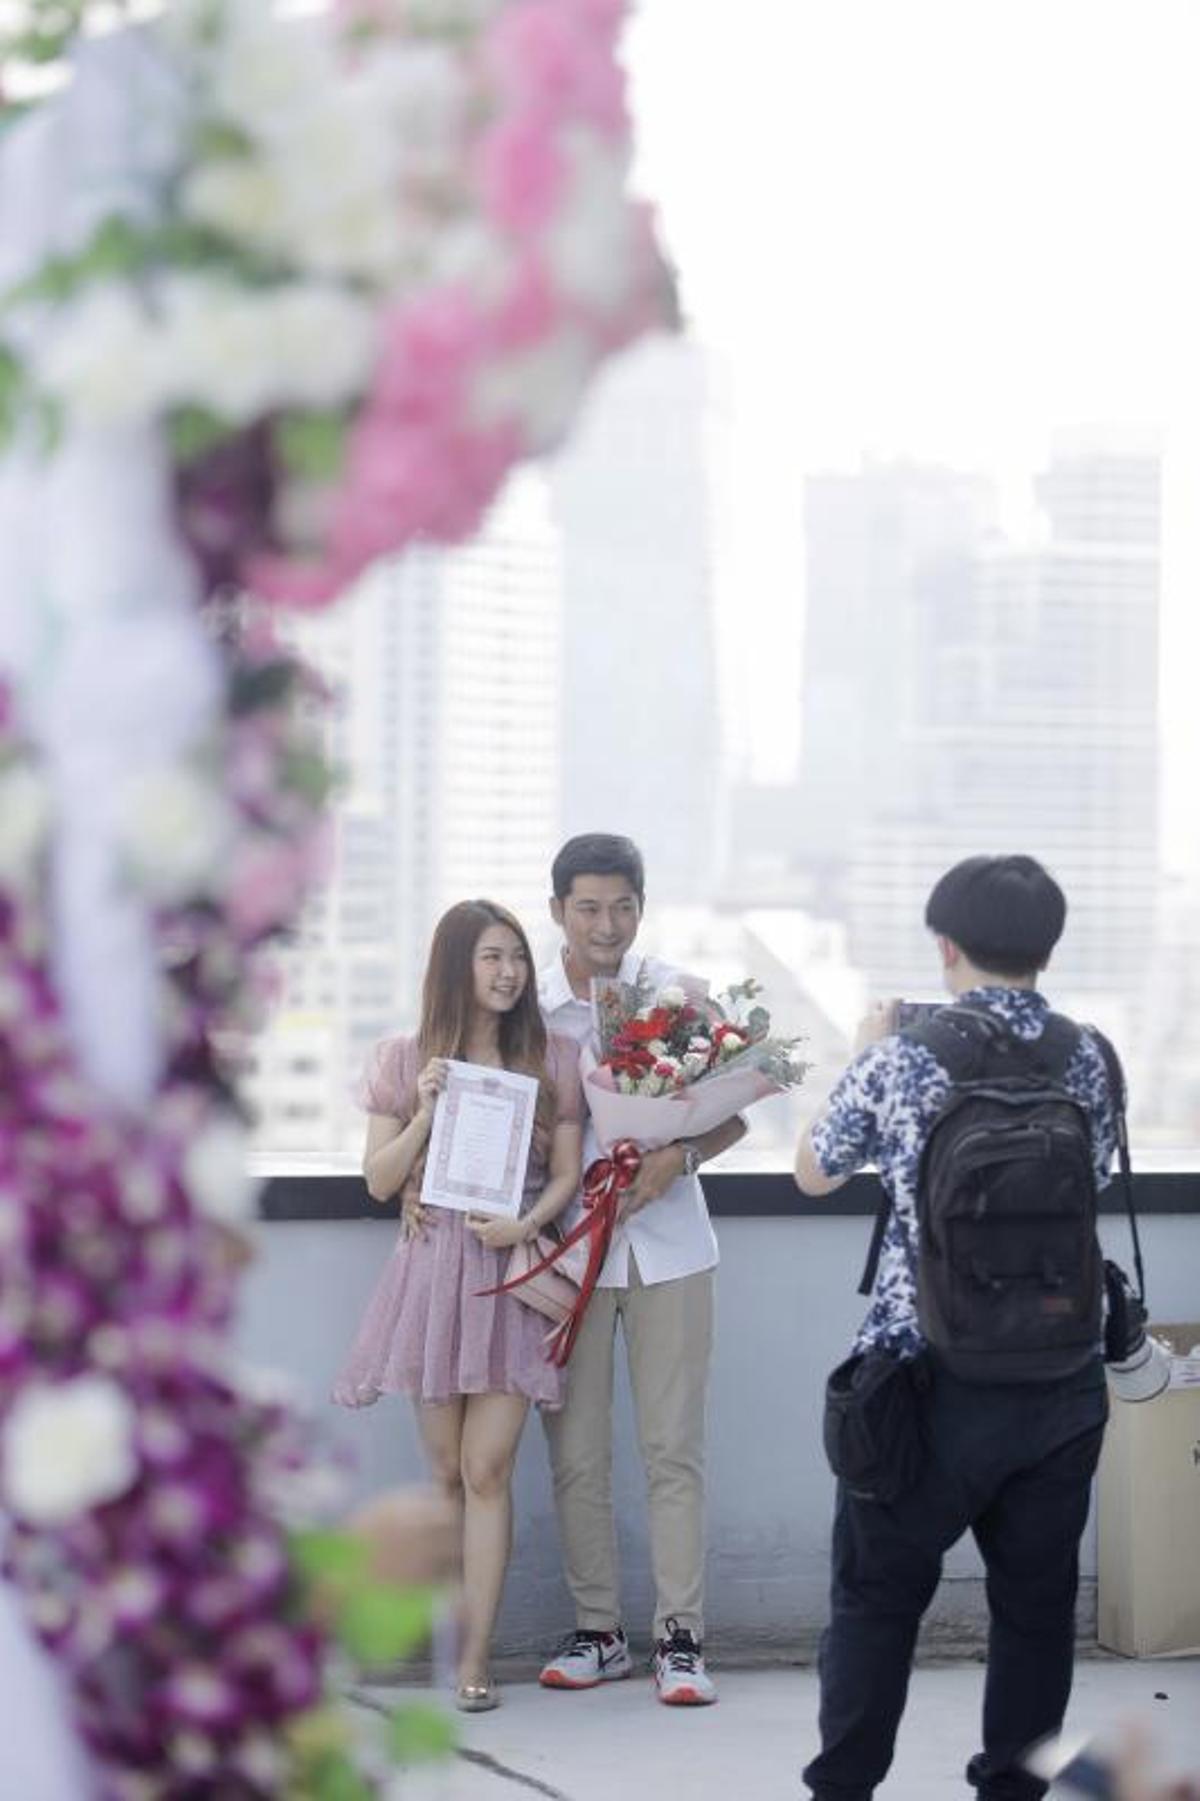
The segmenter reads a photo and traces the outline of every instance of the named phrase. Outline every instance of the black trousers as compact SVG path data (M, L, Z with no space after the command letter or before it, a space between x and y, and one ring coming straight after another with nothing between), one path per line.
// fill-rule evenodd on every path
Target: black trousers
M938 1585L944 1553L970 1528L984 1560L990 1624L983 1710L983 1747L965 1773L984 1801L1038 1801L1048 1786L1021 1771L1018 1759L1031 1742L1061 1728L1072 1682L1079 1545L1108 1409L1103 1366L1099 1359L1080 1374L1052 1385L968 1385L937 1369L920 1403L930 1454L916 1486L891 1506L855 1500L839 1485L833 1534L831 1618L819 1649L821 1753L804 1769L804 1780L819 1801L868 1801L889 1770L905 1701L918 1624Z

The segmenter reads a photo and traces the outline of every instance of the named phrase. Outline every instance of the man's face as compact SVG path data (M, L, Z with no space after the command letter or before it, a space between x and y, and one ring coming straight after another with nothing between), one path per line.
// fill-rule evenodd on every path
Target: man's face
M641 906L636 893L625 876L613 875L577 875L565 900L552 899L551 914L563 931L569 957L579 973L589 976L613 976L618 972L622 959L635 940L640 921Z

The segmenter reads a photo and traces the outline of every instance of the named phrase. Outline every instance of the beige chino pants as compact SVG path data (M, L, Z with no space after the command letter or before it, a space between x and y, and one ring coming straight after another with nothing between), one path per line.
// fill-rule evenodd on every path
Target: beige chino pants
M545 1415L565 1569L580 1629L611 1630L621 1619L611 1475L612 1464L614 1351L618 1319L624 1331L640 1451L647 1478L651 1561L656 1590L654 1638L665 1637L667 1618L703 1638L704 1526L703 1491L706 1394L712 1346L714 1271L710 1270L648 1286L641 1281L630 1252L628 1287L595 1289L569 1363L566 1400L560 1412Z

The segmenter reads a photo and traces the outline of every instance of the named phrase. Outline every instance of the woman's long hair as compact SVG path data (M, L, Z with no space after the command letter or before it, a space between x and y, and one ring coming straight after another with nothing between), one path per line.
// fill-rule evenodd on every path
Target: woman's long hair
M474 953L480 937L490 926L501 925L512 931L523 949L527 966L527 981L516 1004L499 1018L499 1051L504 1068L533 1076L540 1083L535 1123L539 1132L548 1134L553 1127L557 1106L555 1091L546 1069L547 1035L538 1000L536 978L529 943L521 924L508 910L486 899L457 902L441 917L435 930L424 981L421 1021L418 1036L419 1059L422 1066L432 1057L466 1058L468 1033L475 1009Z

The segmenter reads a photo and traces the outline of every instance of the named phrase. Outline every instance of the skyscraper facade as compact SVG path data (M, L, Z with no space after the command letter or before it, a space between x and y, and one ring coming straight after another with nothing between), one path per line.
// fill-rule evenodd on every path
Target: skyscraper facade
M961 480L938 471L879 470L810 487L810 630L805 664L806 748L817 753L802 775L813 817L812 842L834 897L840 875L851 957L879 992L928 991L937 977L921 916L927 891L945 866L972 853L1020 849L1041 857L1061 879L1071 902L1069 928L1055 962L1055 993L1094 997L1115 1025L1138 990L1140 961L1153 927L1158 864L1158 679L1160 460L1156 447L1099 440L1061 443L1036 487L1044 531L1033 544L1013 544L988 527ZM854 615L854 637L828 614L848 601ZM837 772L838 721L849 756Z
M715 885L721 831L719 714L714 661L707 482L704 461L705 378L702 352L683 340L655 340L612 364L597 387L579 430L553 466L553 511L562 535L564 617L562 802L564 832L613 831L633 836L646 853L654 899L691 902L708 900Z

